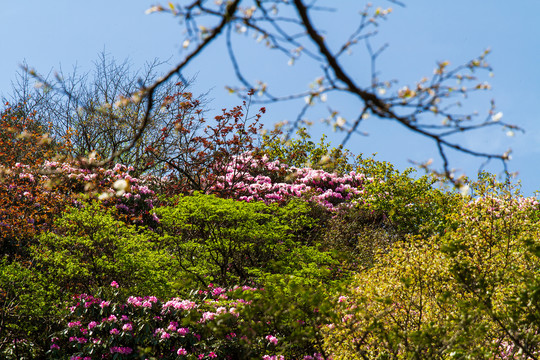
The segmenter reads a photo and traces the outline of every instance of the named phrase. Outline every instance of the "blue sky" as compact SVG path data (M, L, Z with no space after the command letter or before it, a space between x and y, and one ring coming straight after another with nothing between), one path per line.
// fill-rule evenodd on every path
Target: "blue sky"
M471 134L460 139L464 144L487 151L502 152L509 148L513 149L510 171L517 171L525 194L532 195L534 190L540 190L540 124L537 105L540 101L540 33L537 22L540 2L530 1L524 6L513 6L506 1L464 0L445 1L411 0L402 8L383 1L373 1L375 6L392 7L394 11L379 28L379 35L373 41L374 46L388 43L389 47L380 57L378 68L383 78L399 80L401 85L413 84L424 76L430 76L437 61L447 60L456 65L470 60L489 47L493 52L488 59L494 70L494 77L488 79L493 88L488 93L468 100L466 107L483 113L489 111L489 99L495 99L498 111L504 112L504 119L525 129L525 133L509 137L501 130ZM156 58L169 62L161 69L166 70L182 58L183 29L176 19L167 14L145 15L145 10L157 2L142 0L47 1L29 0L6 2L0 11L0 45L2 49L0 60L0 94L8 96L20 64L24 61L41 73L60 68L69 73L75 65L83 72L89 71L102 50L118 61L129 58L133 70L141 68L145 62ZM370 134L366 137L353 137L347 146L355 153L377 154L376 159L390 161L401 169L411 166L408 160L424 161L436 157L436 148L429 142L410 133L397 125L371 118L362 129ZM301 59L292 67L287 66L287 59L274 56L263 49L256 48L255 42L246 37L234 44L248 75L253 79L263 79L265 75L278 84L274 89L285 92L284 86L303 90L316 77ZM192 89L195 94L210 91L211 108L218 109L239 104L239 100L227 93L224 86L236 84L222 41L217 43L188 67L187 76L197 76ZM365 2L354 0L327 1L321 0L320 4L339 5L338 12L314 18L328 33L329 39L345 39ZM263 122L270 128L274 122L295 119L300 104L284 103L268 107ZM341 138L328 127L316 121L326 115L321 108L314 108L309 115L318 124L312 129L316 140L324 131L337 146ZM348 64L358 79L369 75L369 66L359 47ZM452 166L474 176L479 165L477 159L456 155L452 157ZM345 116L354 114L358 109L345 99L329 99ZM495 164L489 170L496 172L501 168Z

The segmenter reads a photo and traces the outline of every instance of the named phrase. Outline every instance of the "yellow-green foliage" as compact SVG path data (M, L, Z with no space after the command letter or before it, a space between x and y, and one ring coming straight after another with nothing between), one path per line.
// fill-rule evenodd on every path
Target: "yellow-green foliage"
M159 239L159 244L174 257L173 265L178 274L182 274L178 287L199 286L206 286L211 283L227 286L238 284L252 283L268 274L293 274L302 277L322 280L332 278L334 273L328 269L337 265L330 253L320 251L315 244L307 244L302 236L317 228L316 220L309 217L309 205L305 202L296 199L281 207L276 204L266 204L262 202L246 202L219 198L213 195L196 193L191 196L180 196L171 201L176 205L157 208L156 213L160 217L162 235Z
M153 243L156 237L154 233L139 231L134 227L114 219L112 208L105 211L98 202L84 203L82 209L70 208L56 223L57 231L43 234L38 245L33 247L32 251L37 268L50 277L52 283L67 293L82 292L90 292L100 287L108 286L113 280L121 283L123 288L130 291L132 295L152 293L158 295L168 295L169 266L170 257L163 252L156 249Z
M463 198L461 206L447 216L445 232L428 236L415 236L395 245L388 254L383 254L373 268L355 277L349 299L340 303L340 314L344 320L326 331L326 348L338 359L511 359L538 356L540 338L537 333L540 323L540 309L538 305L540 286L540 262L538 258L540 246L540 227L536 199L518 197L486 176L475 188L476 198Z

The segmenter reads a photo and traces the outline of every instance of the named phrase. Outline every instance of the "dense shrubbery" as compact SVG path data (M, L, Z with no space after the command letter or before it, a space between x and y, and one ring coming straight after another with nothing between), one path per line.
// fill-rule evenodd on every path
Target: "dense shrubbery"
M293 141L281 144L276 136L263 137L261 146L254 146L256 133L245 133L246 123L239 120L240 108L219 117L221 147L211 148L211 134L198 143L204 150L196 169L172 168L174 177L133 176L131 164L117 165L109 169L91 167L92 158L82 161L34 161L27 143L40 143L44 137L39 128L29 137L13 137L7 129L0 136L4 148L22 149L26 165L13 161L14 153L3 152L0 188L0 240L3 246L0 267L0 357L8 359L55 358L66 359L212 359L415 359L536 359L540 353L539 258L540 208L535 198L524 198L485 174L472 186L472 197L435 189L433 179L395 171L390 164L360 157L353 161L344 149L331 149L327 143L314 144L302 130ZM237 134L251 138L249 152L240 153ZM197 173L196 181L178 177ZM204 163L214 166L203 175ZM9 116L11 123L24 124L15 117ZM52 144L50 149L63 150L59 144Z
M460 205L446 215L445 231L430 234L411 236L405 241L398 243L370 269L355 276L350 297L344 298L340 312L344 322L327 328L327 342L338 359L389 358L409 358L419 356L423 358L534 359L539 355L538 316L538 245L540 230L538 201L534 198L524 198L510 192L486 175L474 186L475 198L464 198Z

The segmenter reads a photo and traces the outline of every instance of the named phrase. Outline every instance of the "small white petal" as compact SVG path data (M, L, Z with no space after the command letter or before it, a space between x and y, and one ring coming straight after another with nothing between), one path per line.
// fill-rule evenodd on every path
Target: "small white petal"
M154 12L162 11L163 9L163 7L158 5L159 6L153 6L146 10L145 13L146 14L150 14Z
M503 113L501 112L500 112L496 113L496 114L492 116L492 121L496 122L501 120L502 116L503 118Z
M343 127L345 125L346 121L346 119L340 116L339 116L336 121L336 123L339 127Z
M98 197L99 200L105 200L110 198L112 196L108 193L105 192L101 193Z

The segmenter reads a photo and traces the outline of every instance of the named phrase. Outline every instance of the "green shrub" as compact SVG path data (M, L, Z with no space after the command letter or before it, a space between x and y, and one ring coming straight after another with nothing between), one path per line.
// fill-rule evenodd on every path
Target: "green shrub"
M57 329L55 325L63 306L57 302L58 296L57 289L50 282L46 275L39 272L31 263L11 262L4 258L0 262L0 359L33 359L43 357L48 341L47 336Z
M332 270L328 270L326 265L334 263L331 254L317 251L316 244L306 244L301 234L308 232L316 226L315 220L308 216L310 209L308 204L297 199L281 207L276 204L265 204L261 202L245 202L219 198L212 195L195 194L192 196L182 196L175 199L175 205L155 209L161 222L163 235L159 239L161 246L166 247L175 258L175 266L183 275L183 284L188 287L205 286L213 282L223 286L253 282L265 274L279 273L290 274L295 273L302 276L321 279L331 277Z
M170 257L162 251L156 250L154 243L156 236L151 232L143 232L114 218L115 209L104 209L99 202L89 202L82 205L80 209L70 208L55 224L57 231L41 234L39 245L32 248L37 270L48 275L51 282L57 285L60 290L70 294L85 292L92 292L101 287L107 286L113 281L117 281L133 295L152 294L159 296L170 295L169 271Z
M410 168L401 173L393 167L391 163L376 161L372 158L364 159L359 155L356 171L373 180L365 183L363 195L358 205L363 209L387 218L394 229L403 234L430 234L443 232L446 226L446 216L460 206L461 196L434 188L437 179L429 176L422 176L417 179L413 178L414 170Z

